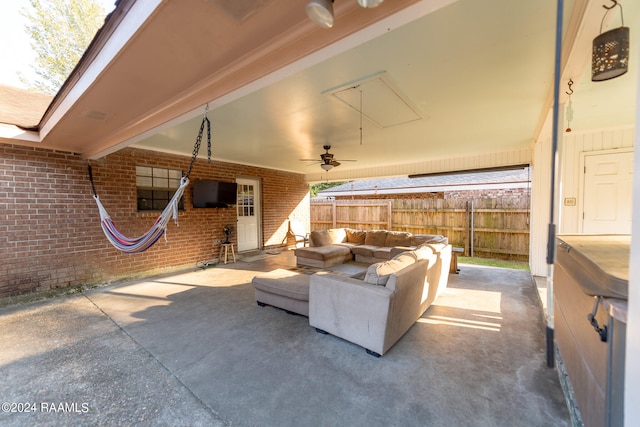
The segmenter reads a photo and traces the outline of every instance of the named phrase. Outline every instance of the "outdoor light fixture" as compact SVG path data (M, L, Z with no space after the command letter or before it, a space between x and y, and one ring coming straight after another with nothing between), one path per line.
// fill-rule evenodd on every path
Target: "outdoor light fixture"
M378 6L383 3L384 0L357 0L358 3L361 7L366 8L374 8Z
M332 164L323 163L320 165L322 169L328 172L330 170L334 167Z
M306 6L306 13L311 20L323 28L330 28L334 25L333 0L311 0ZM357 3L364 8L374 8L382 4L384 0L357 0Z
M333 4L333 0L311 0L306 6L306 12L309 18L314 22L324 28L331 28L334 23Z
M614 0L612 7L602 6L607 9L601 23L600 30L601 34L593 40L592 61L592 81L602 81L611 79L619 76L627 72L629 55L629 28L624 26L622 11L622 7L618 2ZM607 13L616 6L619 6L621 15L621 27L602 33L602 26Z

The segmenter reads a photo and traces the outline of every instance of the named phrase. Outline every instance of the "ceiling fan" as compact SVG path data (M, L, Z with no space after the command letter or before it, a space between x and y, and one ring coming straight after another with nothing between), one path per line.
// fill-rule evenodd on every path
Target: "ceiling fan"
M328 171L335 167L339 166L341 163L334 158L334 154L328 152L332 147L329 145L324 145L325 152L320 155L321 160L311 159L298 159L301 161L307 161L316 163L320 163L321 168ZM355 160L341 160L341 162L350 161L357 161Z

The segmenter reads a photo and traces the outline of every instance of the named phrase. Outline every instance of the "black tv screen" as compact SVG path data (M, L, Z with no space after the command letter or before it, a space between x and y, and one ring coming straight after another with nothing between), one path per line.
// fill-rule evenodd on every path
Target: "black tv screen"
M195 180L193 188L193 208L215 208L226 207L237 203L237 184L232 182L224 182L208 180Z

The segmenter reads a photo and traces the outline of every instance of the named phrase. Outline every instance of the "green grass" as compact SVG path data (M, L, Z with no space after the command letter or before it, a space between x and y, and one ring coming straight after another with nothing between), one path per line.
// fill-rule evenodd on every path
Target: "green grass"
M529 270L529 266L527 262L522 262L502 260L491 259L472 257L468 257L458 256L458 262L462 263L485 266L516 269L523 270Z

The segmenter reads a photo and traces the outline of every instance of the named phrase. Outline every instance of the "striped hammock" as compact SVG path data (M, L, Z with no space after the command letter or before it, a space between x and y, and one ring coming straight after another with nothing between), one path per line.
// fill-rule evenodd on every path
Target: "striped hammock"
M97 194L94 182L91 164L88 165L88 172L89 178L93 192L93 196L99 210L103 232L109 241L114 247L123 252L132 254L142 252L151 247L166 231L167 225L172 216L176 224L178 223L178 204L189 182L189 177L197 157L200 147L205 127L207 131L208 162L211 158L211 126L207 114L209 108L207 104L194 147L192 158L185 176L181 178L181 182L179 187L163 211L150 230L143 235L136 238L128 238L118 231L115 225L101 203Z
M181 184L166 207L153 225L151 229L143 235L135 238L129 238L125 236L118 230L100 201L96 193L93 197L97 204L100 213L102 230L109 241L116 249L129 254L142 252L151 247L165 232L169 221L172 217L177 225L178 221L178 204L189 182L188 176L181 178Z

